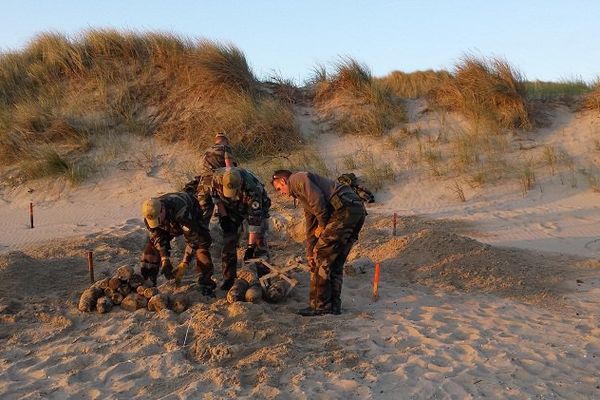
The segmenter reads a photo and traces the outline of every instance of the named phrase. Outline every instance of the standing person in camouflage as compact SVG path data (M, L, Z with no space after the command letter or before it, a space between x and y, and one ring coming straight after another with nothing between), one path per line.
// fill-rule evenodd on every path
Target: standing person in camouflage
M142 211L145 224L150 233L141 258L142 265L141 272L145 279L149 279L156 285L160 264L160 272L168 279L176 278L177 282L181 279L191 260L195 256L199 274L198 283L202 294L212 296L216 285L212 279L213 265L209 250L211 243L211 238L208 229L201 224L201 212L196 198L188 192L165 194L157 198L152 198L145 201L142 206ZM175 271L170 260L170 243L173 238L183 234L186 244L183 258Z
M309 172L292 172L288 170L279 170L274 172L271 183L277 192L297 199L304 209L306 229L306 249L307 259L311 270L309 307L298 311L299 315L310 316L341 313L341 295L343 279L343 267L347 257L364 223L367 213L361 200L349 186Z
M223 275L224 281L220 289L229 290L235 281L237 269L237 256L236 251L240 237L240 231L243 221L247 220L249 227L248 245L244 259L252 258L266 252L266 238L267 222L271 201L263 185L257 177L247 170L237 167L219 168L214 172L211 191L213 199L216 205L220 225L223 232L223 246L222 255Z
M215 137L215 141L213 145L206 150L202 157L202 165L199 177L197 177L198 185L196 194L202 211L202 223L208 228L214 209L214 204L211 197L210 190L214 171L219 168L238 166L234 159L229 141L225 133L217 133Z

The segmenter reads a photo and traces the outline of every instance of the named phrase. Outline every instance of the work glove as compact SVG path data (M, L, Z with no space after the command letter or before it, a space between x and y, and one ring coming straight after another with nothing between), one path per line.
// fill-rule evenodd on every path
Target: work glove
M164 258L162 259L161 260L161 273L169 280L174 278L173 267L169 258Z
M189 263L184 261L181 261L178 265L175 274L175 281L176 285L179 285L182 279L185 274L186 270L189 265Z
M325 229L325 227L320 225L316 227L314 231L314 236L318 238L320 237L322 233Z

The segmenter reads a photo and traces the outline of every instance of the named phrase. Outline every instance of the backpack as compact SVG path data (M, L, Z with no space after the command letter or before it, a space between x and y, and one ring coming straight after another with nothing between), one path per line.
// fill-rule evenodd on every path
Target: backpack
M353 190L363 202L370 203L374 203L375 197L372 192L363 186L360 185L358 179L354 173L344 173L337 178L337 181L344 185L350 186Z

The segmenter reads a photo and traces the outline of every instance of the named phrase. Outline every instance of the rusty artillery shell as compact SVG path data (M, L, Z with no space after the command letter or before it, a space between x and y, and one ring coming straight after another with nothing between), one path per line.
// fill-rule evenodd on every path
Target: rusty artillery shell
M186 310L188 306L188 302L187 297L185 294L180 293L173 296L171 304L172 304L172 308L176 313L180 313Z
M148 301L148 309L151 311L157 312L162 310L164 309L168 309L169 305L169 297L165 294L158 294L154 296Z
M158 294L159 294L159 290L155 287L149 287L144 290L143 294L146 299L149 299Z
M255 303L261 300L262 298L262 289L260 285L254 285L249 287L245 294L245 301L248 302Z
M144 296L144 293L146 289L143 285L141 285L137 287L135 291L139 294L143 296Z
M117 290L121 284L121 282L117 276L114 276L109 280L108 285L109 287L114 290Z
M227 294L227 299L229 303L233 303L239 301L244 301L246 292L249 286L245 280L241 279L236 279L233 285L229 290Z
M83 312L89 312L95 309L98 298L103 295L103 290L99 288L93 286L86 289L82 294L78 305L78 309Z
M130 293L131 293L131 288L127 283L123 283L118 287L117 291L125 297L126 296Z
M93 286L97 287L103 290L107 288L108 288L108 286L109 278L104 278L94 283Z
M120 305L124 298L125 297L121 294L117 292L113 292L111 295L107 296L112 302L115 305Z
M116 277L123 282L129 282L134 273L133 267L126 265L118 268L116 272Z
M108 298L104 296L100 297L97 301L96 308L99 313L106 313L110 312L113 306L113 305L112 301Z
M135 311L138 309L147 307L147 299L144 297L136 293L131 293L122 300L121 304L121 308L130 311Z

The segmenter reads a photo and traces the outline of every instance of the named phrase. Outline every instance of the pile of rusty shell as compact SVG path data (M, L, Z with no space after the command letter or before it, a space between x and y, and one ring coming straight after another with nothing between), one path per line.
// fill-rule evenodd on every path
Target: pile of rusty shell
M90 312L96 308L97 300L103 295L103 291L100 287L91 286L85 290L82 294L78 305L78 309L83 312Z
M108 298L104 296L100 297L97 301L96 308L99 313L106 313L110 312L113 306L113 302Z
M148 309L149 311L158 312L164 309L168 309L169 307L169 297L165 294L156 294L149 299L148 304Z
M184 311L188 308L188 300L186 295L182 293L181 293L173 295L171 301L171 309L177 313L180 313Z
M123 309L130 311L135 311L141 308L147 308L147 299L143 296L136 293L130 293L123 299L120 305Z

